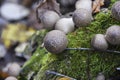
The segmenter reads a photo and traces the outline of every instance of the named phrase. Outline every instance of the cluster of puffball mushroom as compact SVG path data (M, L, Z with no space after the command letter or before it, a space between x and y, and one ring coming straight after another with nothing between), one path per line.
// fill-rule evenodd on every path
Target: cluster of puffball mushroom
M42 21L41 22L45 28L46 29L50 30L52 31L48 32L44 39L44 45L47 50L52 53L59 53L66 49L68 42L66 35L67 34L74 31L75 30L75 26L78 27L82 27L86 26L90 24L92 20L92 1L90 0L78 0L75 5L76 10L73 12L72 16L71 16L68 18L64 17L60 17L59 14L54 11L50 10L45 11L43 15L38 18Z
M82 27L86 26L90 24L92 20L92 1L90 0L78 0L75 5L76 10L72 13L74 14L68 18L65 17L61 17L57 12L50 10L45 11L43 15L39 17L41 18L38 19L40 19L42 24L43 24L44 28L49 30L53 30L53 29L62 31L66 34L71 32L74 31L76 25L76 27Z
M105 35L101 34L97 34L92 38L91 43L92 47L97 50L103 51L107 50L108 46L108 42L112 45L119 45L120 43L120 26L116 25L112 25L114 26L109 27L106 32Z
M60 17L56 12L52 11L46 11L42 17L40 17L41 21L46 29L52 30L53 31L48 32L44 39L44 45L47 50L51 53L60 53L66 49L68 42L67 38L65 34L69 33L70 32L74 31L75 26L78 27L82 27L87 26L91 23L92 19L92 1L90 0L78 0L76 3L75 7L76 9L73 13L72 17L68 18L60 18ZM92 47L96 50L98 50L102 51L107 50L108 46L108 45L107 41L108 42L113 45L117 45L120 44L120 26L116 25L112 25L114 26L109 27L106 32L105 36L102 34L96 34L93 38L91 42ZM119 16L120 11L118 6L120 6L120 1L118 1L113 5L112 10L112 14L113 18L118 19L116 20L120 20L120 14ZM54 28L56 30L53 30Z
M120 26L118 25L113 25L109 27L106 32L105 35L101 34L97 34L92 38L91 43L92 47L97 50L103 51L107 50L108 46L108 42L109 43L112 45L120 45ZM120 13L119 15L120 11L120 7L119 9L120 3L120 1L118 1L115 3L114 4L112 7L111 11L112 17L119 21L120 21Z

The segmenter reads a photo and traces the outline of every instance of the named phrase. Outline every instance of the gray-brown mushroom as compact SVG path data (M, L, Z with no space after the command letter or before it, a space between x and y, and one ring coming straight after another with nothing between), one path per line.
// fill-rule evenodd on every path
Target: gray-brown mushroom
M66 49L68 42L67 38L64 32L63 32L59 30L53 30L49 32L48 32L44 39L44 45L48 52L55 54L60 53Z
M40 18L41 21L45 29L46 29L50 30L54 28L55 24L60 18L60 17L56 12L48 10L48 11L45 12Z
M86 10L92 14L92 0L78 0L75 5L76 10L81 8Z
M76 26L78 27L82 27L87 26L91 23L92 19L92 0L78 0L75 5L76 10L74 11L73 16L73 20Z
M91 42L91 46L95 49L101 51L107 50L108 46L108 44L106 40L104 35L102 34L97 34L92 38Z
M117 2L113 4L112 9L111 11L113 12L111 12L113 17L114 18L119 21L120 21L120 1L117 1Z
M120 26L116 25L114 25L112 26L107 29L105 37L108 42L113 45L119 45L120 43Z
M73 14L73 21L77 27L82 27L87 26L91 23L92 19L92 15L91 14L88 10L81 8L80 9L76 9Z

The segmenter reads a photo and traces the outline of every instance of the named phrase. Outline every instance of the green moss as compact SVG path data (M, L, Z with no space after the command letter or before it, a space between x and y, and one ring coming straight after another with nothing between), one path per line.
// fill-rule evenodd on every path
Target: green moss
M27 80L28 76L27 74L33 73L36 74L41 66L42 65L37 63L41 63L41 57L42 59L45 53L46 55L46 50L41 47L41 46L43 42L42 43L44 36L45 36L47 31L45 30L40 30L42 31L37 31L31 38L29 42L30 42L31 45L29 46L32 46L32 44L36 43L40 46L37 46L37 48L35 52L29 61L27 62L26 63L23 67L22 72L22 76L23 74L22 79L23 77ZM27 47L25 51L26 54L30 54L30 53L31 49L30 51L31 47Z
M23 70L24 75L26 75L26 76L32 71L34 71L36 73L34 77L34 80L55 80L55 78L59 76L57 76L49 74L50 75L46 75L46 71L48 70L52 70L66 75L77 79L78 80L87 80L89 76L92 80L94 80L97 75L99 72L103 72L105 75L107 77L111 75L115 72L115 68L119 66L120 66L120 62L119 64L120 59L120 55L118 54L101 52L91 51L86 51L70 50L66 50L62 53L58 55L54 55L47 52L45 49L38 46L38 47L31 59L24 65ZM69 42L68 47L86 47L90 48L90 43L92 36L98 33L105 34L106 29L112 25L120 25L120 22L117 21L111 17L111 14L109 10L107 13L105 13L101 12L94 16L94 20L88 27L84 27L77 29L72 33L69 33L67 37L68 37ZM117 46L113 46L109 45L109 49L115 50L119 50L120 48ZM41 42L43 41L38 39L38 44L43 43ZM40 34L39 37L41 36ZM43 36L42 37L43 39Z

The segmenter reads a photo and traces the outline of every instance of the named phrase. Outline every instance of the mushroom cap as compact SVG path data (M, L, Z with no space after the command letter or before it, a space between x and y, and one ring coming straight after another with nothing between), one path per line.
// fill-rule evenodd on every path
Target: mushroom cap
M55 25L55 29L57 30L60 30L66 33L66 34L71 32L74 31L74 27L75 29L74 24L74 23L72 19L73 18L61 18L60 21L59 19Z
M56 54L61 52L66 49L68 42L67 38L64 32L57 30L53 30L49 32L48 32L44 39L44 45L47 50L52 53L55 53Z
M46 11L40 18L41 21L43 25L46 29L50 30L54 28L55 24L60 18L60 17L56 12L52 11Z
M116 1L118 2L114 3L111 10L112 12L111 11L113 18L114 18L119 21L120 21L120 1Z
M73 14L73 21L77 27L82 27L86 26L90 24L92 19L92 14L88 11L85 9L80 8L80 9L75 10L75 12Z
M106 40L104 35L102 34L97 34L92 38L91 43L91 45L94 49L102 51L106 50L108 48L108 44Z
M9 75L17 77L15 76L18 76L21 70L21 68L19 64L15 63L14 63L10 65L8 69L8 71Z
M88 10L91 14L92 12L92 0L78 0L75 5L76 10L77 9L81 9L80 8Z
M120 26L116 25L114 25L112 26L107 29L105 37L108 42L113 45L119 45L120 43Z
M18 79L12 76L10 76L5 79L6 80L16 80Z

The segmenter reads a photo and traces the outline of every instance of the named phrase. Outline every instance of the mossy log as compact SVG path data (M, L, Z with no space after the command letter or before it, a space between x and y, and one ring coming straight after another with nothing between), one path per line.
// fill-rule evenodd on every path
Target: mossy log
M44 47L41 47L42 42L43 44L43 39L47 31L43 30L39 31L38 31L35 38L39 46L37 48L30 60L29 59L23 67L22 74L25 80L29 79L32 75L33 80L57 80L61 76L56 76L53 74L46 74L47 69L48 70L53 71L69 76L78 80L87 80L89 79L94 80L98 73L101 72L105 75L106 79L116 71L116 67L119 67L120 65L120 54L103 52L93 51L70 50L66 50L63 52L57 55L52 54L48 52L47 51ZM101 12L99 13L94 16L94 20L90 25L86 27L82 27L77 29L73 32L68 34L67 37L69 41L68 48L77 48L82 47L87 48L91 48L90 43L93 36L98 33L103 34L105 34L107 28L111 26L112 25L120 25L120 22L112 18L110 9L106 12ZM115 50L119 51L120 50L120 46L113 46L109 44L109 49L111 50Z

